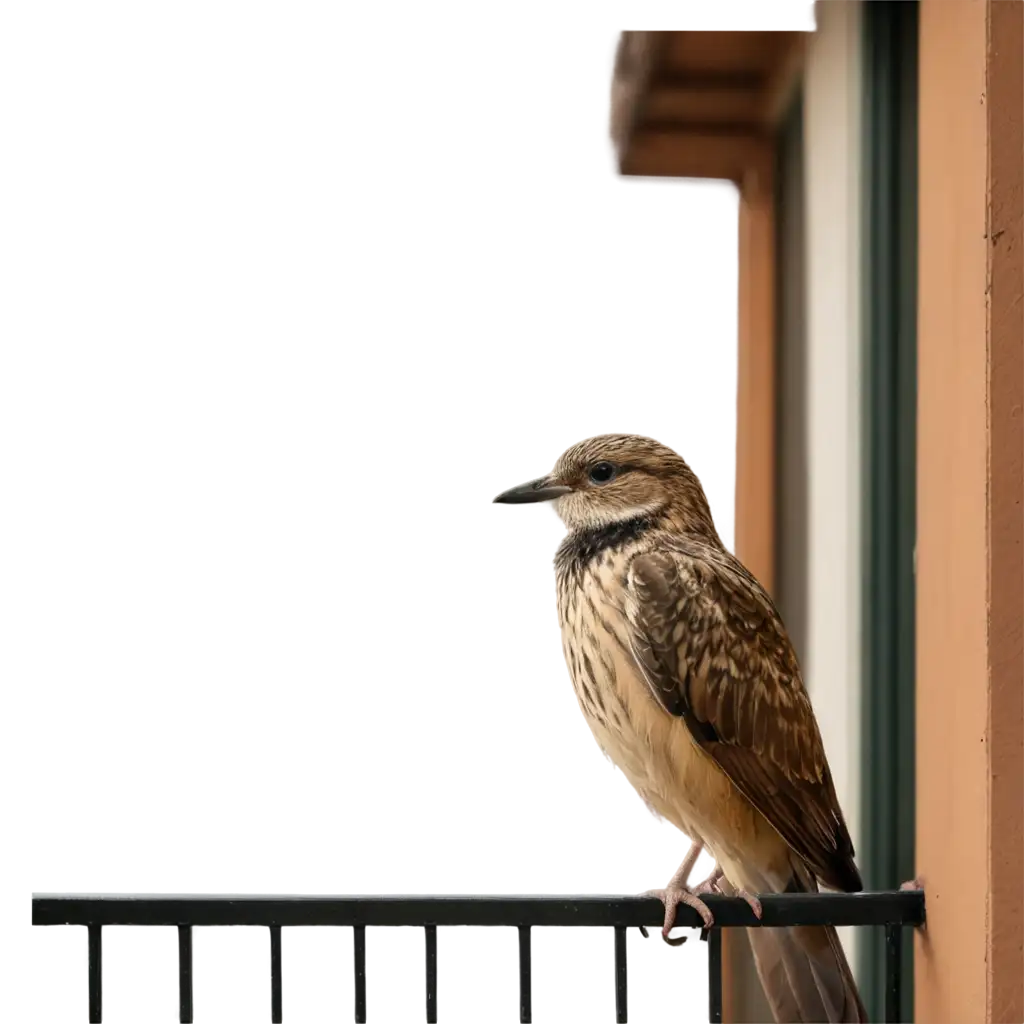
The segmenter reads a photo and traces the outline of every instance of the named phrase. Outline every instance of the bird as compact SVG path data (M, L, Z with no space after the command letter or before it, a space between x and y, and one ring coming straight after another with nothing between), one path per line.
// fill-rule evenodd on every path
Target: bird
M759 894L862 890L862 882L800 666L778 609L765 589L720 539L700 480L677 452L651 439L631 434L605 434L579 442L561 454L550 473L497 495L500 504L552 502L567 531L555 555L557 603L564 655L577 701L598 745L622 772L649 808L689 837L693 845L664 890L652 890L665 904L663 935L667 940L680 903L696 907L709 927L714 917L700 895L718 890L722 876L760 914ZM830 926L749 929L749 935L760 979L777 1022L860 1022L868 1019L836 930ZM694 888L687 881L699 851L705 848L715 857L715 872Z

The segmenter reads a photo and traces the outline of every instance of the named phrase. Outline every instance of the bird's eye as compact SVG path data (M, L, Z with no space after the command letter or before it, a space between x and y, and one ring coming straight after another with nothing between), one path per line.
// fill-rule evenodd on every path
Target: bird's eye
M613 479L616 474L616 469L614 465L609 462L603 461L592 466L589 473L589 478L592 483L600 485L608 482Z

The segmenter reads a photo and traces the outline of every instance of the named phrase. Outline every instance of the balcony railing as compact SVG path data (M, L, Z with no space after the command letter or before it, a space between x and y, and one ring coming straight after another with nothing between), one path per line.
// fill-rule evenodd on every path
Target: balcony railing
M598 1024L601 1020L641 1024L705 1024L722 1020L722 928L808 925L871 926L886 929L886 1022L899 1020L902 929L925 923L925 896L917 892L765 896L760 926L746 903L734 897L708 896L716 927L704 932L694 910L678 908L679 940L667 951L652 940L663 917L662 905L628 890L558 889L472 890L310 889L28 889L25 894L27 927L76 929L82 937L81 987L87 994L89 1024L227 1024L333 1022L472 1024L518 1021L522 1024Z

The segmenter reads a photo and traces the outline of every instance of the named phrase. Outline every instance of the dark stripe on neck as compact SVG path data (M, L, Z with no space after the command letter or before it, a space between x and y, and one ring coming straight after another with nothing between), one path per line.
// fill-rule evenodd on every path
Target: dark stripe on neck
M647 513L632 518L597 527L574 531L565 538L559 548L556 557L556 569L565 572L581 572L606 552L616 550L639 538L657 524L659 518L654 514Z

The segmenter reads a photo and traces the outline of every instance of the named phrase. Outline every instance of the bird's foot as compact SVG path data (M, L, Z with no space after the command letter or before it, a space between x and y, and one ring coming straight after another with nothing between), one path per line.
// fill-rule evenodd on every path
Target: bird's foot
M720 867L716 867L715 871L706 879L693 889L693 893L698 896L709 894L727 894L719 883L724 874ZM742 889L734 889L732 894L743 899L750 907L756 918L760 921L763 912L761 903L757 896Z
M670 933L675 924L677 910L680 905L688 906L697 911L703 920L705 930L713 925L713 914L692 888L670 885L664 889L649 890L641 895L658 898L665 905L665 915L662 931L662 937L665 942L674 946L682 945L686 940L686 936L671 937ZM644 937L648 935L646 928L640 927Z
M923 881L918 877L911 880L903 882L899 887L899 891L924 891L924 886Z
M750 907L755 917L759 920L762 918L763 909L759 898L743 889L736 889L734 894L744 900Z

